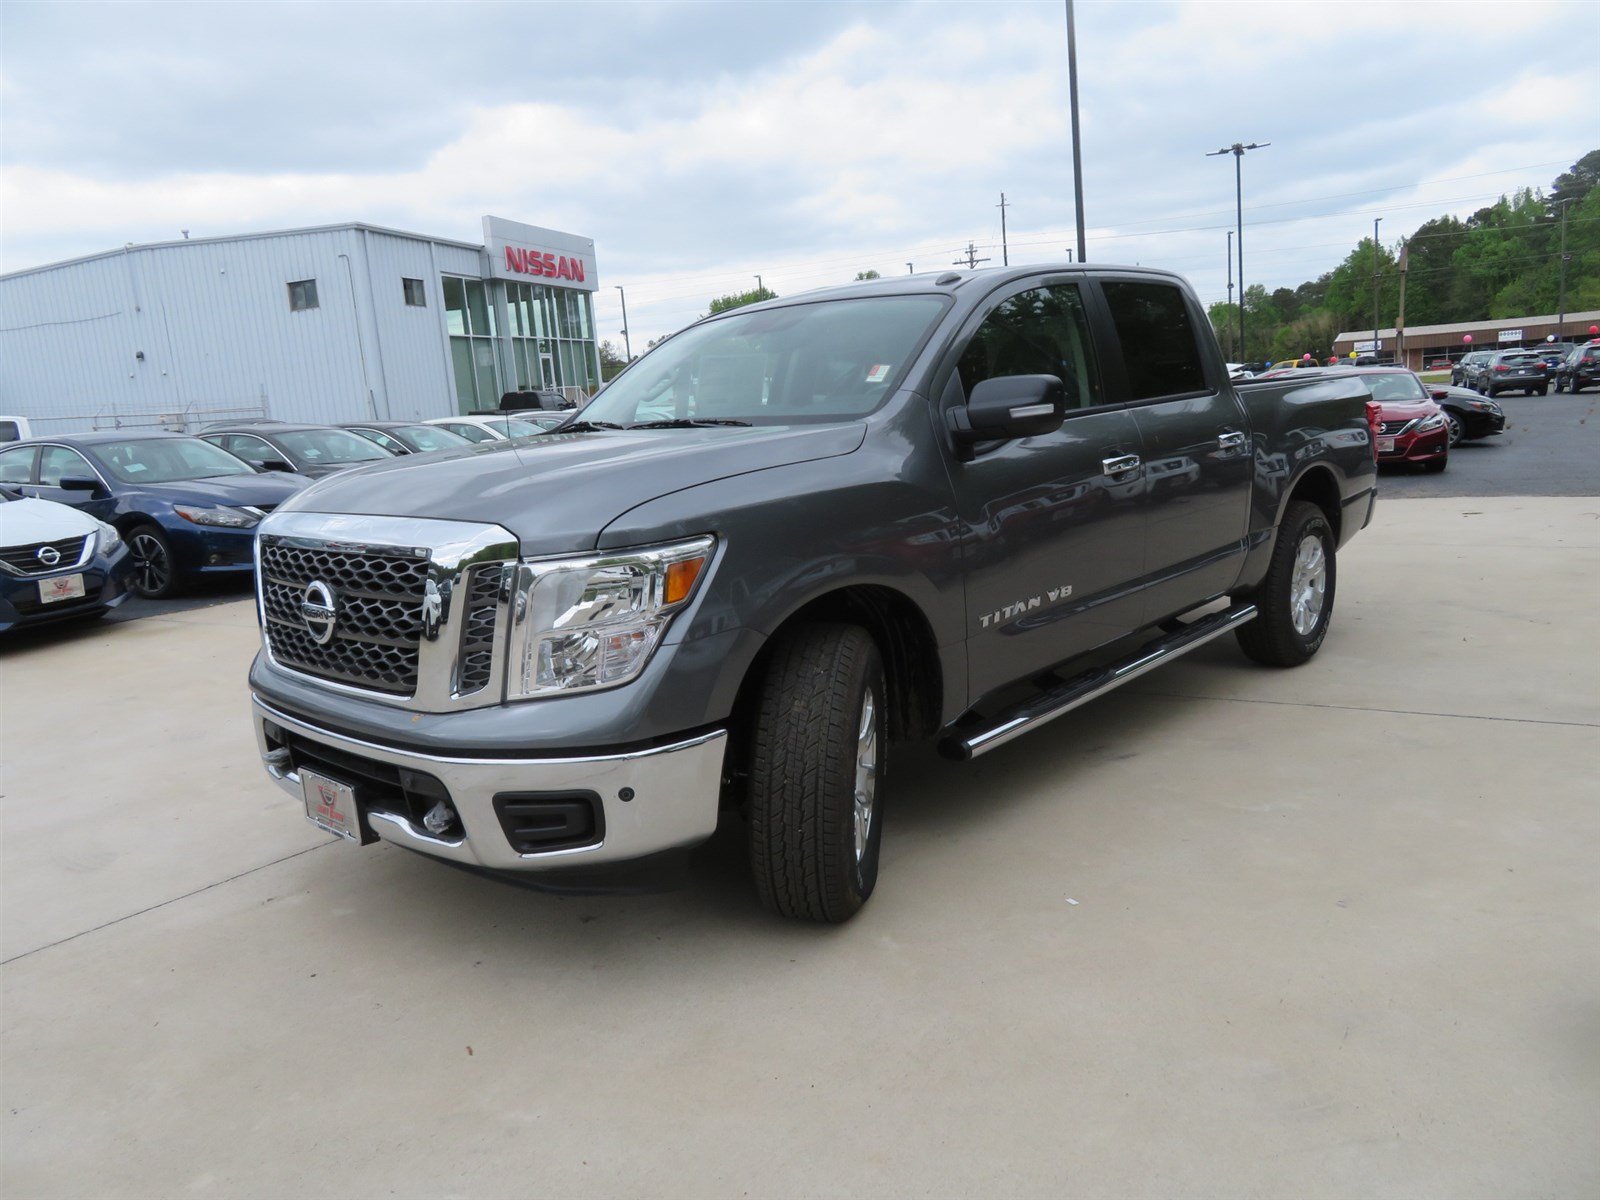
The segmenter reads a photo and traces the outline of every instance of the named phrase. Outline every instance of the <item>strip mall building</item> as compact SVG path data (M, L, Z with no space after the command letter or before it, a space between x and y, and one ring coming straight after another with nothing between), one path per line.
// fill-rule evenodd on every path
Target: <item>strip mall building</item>
M1421 371L1438 362L1454 362L1472 350L1505 349L1538 345L1554 337L1556 341L1584 342L1600 334L1600 311L1510 318L1492 322L1475 322L1407 327L1401 339L1399 361L1412 370ZM1333 352L1342 359L1354 351L1362 356L1373 352L1373 329L1342 332L1334 341ZM1397 331L1393 327L1378 330L1376 358L1396 359Z

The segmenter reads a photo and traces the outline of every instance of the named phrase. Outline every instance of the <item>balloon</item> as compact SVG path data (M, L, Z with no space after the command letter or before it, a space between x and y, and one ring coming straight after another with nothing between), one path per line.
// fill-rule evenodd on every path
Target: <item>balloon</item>
M1552 334L1547 336L1546 341L1551 343L1555 342L1556 338L1556 334Z
M1304 353L1302 356L1302 361L1311 361L1312 357L1310 353Z
M1463 342L1470 344L1473 340L1472 335L1468 334L1463 336Z
M1600 334L1600 326L1591 325L1588 331L1591 335Z
M1358 356L1358 351L1352 350L1349 354L1350 359L1356 359Z

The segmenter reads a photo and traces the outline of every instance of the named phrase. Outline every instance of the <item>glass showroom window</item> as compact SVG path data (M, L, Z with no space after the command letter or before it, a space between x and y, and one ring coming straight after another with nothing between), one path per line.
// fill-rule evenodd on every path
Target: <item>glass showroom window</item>
M496 334L493 309L484 281L446 276L442 281L453 369L459 408L462 413L495 409L501 392L494 345Z

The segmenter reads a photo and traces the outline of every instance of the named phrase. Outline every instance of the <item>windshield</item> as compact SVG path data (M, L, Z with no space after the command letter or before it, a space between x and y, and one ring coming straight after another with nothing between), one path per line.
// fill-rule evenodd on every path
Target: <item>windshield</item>
M1427 390L1416 377L1410 374L1395 373L1370 376L1367 381L1373 398L1380 401L1399 402L1421 402L1430 398Z
M457 448L470 443L464 438L443 428L421 425L413 425L389 431L392 435L415 451L424 452Z
M528 421L515 418L497 419L485 422L507 437L522 437L535 436L546 431L542 428Z
M866 415L883 402L946 307L945 299L935 296L862 297L795 305L712 320L677 335L624 372L585 408L578 420L626 425L652 421L703 420L775 424L835 421Z
M184 437L102 443L93 447L93 453L116 478L127 483L164 483L211 477L255 474L254 469L237 457L200 439Z
M291 455L309 465L340 464L384 460L392 457L388 452L368 440L343 430L328 429L275 433L275 437Z

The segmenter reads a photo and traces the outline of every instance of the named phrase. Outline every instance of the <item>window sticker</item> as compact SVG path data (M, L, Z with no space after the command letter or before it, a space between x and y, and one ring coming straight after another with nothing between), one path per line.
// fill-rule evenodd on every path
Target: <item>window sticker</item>
M875 364L870 367L864 380L869 383L881 383L886 380L891 370L891 366L886 364Z

